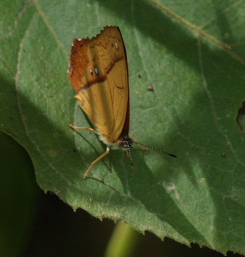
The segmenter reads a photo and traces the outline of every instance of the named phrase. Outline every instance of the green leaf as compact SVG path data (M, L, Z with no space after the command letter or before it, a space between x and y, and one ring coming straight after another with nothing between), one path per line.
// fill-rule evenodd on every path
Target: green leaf
M245 201L244 136L236 119L244 97L244 13L245 5L243 1L183 1L179 2L173 1L48 1L40 0L31 5L24 1L22 5L2 8L1 50L1 92L0 96L1 130L9 134L25 147L32 159L36 172L37 182L44 191L52 191L75 209L82 208L98 218L106 217L115 220L121 219L140 232L150 231L162 238L168 236L182 243L188 244L195 242L225 253L230 250L244 254L244 223ZM90 131L73 132L68 124L91 127L91 125L76 102L72 88L68 80L67 71L71 44L74 37L95 36L105 25L115 25L120 27L126 45L130 78L131 125L129 134L133 139L161 150L176 154L179 158L175 159L157 152L147 151L134 147L132 154L135 168L131 169L130 162L121 151L113 151L95 166L87 179L83 181L83 175L91 163L106 150L105 145ZM154 89L153 93L146 88L151 85ZM242 122L243 113L238 120Z

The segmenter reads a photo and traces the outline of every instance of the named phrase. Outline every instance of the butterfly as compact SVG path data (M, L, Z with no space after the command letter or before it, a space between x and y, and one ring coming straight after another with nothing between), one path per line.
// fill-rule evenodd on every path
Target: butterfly
M97 134L100 140L104 142L107 146L106 151L94 161L93 161L84 175L84 180L88 175L94 165L108 154L111 149L120 149L127 150L131 161L131 167L134 167L132 160L130 149L134 143L142 148L157 150L157 149L150 147L135 141L129 137L130 110L129 99L129 81L127 59L125 45L119 28L115 26L105 26L99 34L91 38L87 37L79 40L75 38L71 49L70 64L68 74L71 83L76 94L76 98L80 106L92 122L96 129L71 125L70 126L75 129L87 129ZM163 153L167 154L173 157L178 156L158 150Z

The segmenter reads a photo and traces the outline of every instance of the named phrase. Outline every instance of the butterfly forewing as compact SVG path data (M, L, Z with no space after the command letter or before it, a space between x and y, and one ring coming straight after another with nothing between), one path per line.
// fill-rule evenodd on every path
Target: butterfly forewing
M72 47L70 60L69 77L74 89L77 94L77 98L81 107L95 126L98 132L104 140L109 143L113 143L118 139L121 134L123 129L128 128L129 124L129 114L128 110L129 100L129 92L128 71L126 53L124 43L119 28L112 26L107 26L96 37L79 40L75 39Z

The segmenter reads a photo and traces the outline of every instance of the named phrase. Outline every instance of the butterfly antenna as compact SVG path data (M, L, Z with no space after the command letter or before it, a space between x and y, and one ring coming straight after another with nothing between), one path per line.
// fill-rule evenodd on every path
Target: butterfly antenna
M178 158L176 155L169 153L163 151L152 147L146 145L141 143L137 142L134 141L135 144L142 146L148 149L149 149L162 153L170 156L176 158Z

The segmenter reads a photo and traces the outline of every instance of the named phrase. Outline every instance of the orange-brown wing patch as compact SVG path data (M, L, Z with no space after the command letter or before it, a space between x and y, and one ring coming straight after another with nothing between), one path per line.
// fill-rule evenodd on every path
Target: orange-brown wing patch
M77 94L77 98L81 107L95 126L102 138L109 143L114 143L119 137L125 124L125 120L129 121L129 117L125 118L128 112L129 96L128 70L127 65L126 53L123 40L119 28L112 26L107 26L96 37L79 40L75 39L71 50L71 54L69 72L69 78L74 89Z

